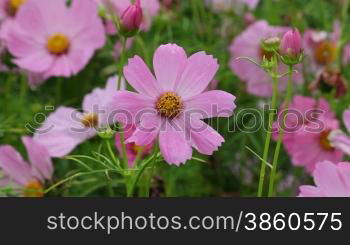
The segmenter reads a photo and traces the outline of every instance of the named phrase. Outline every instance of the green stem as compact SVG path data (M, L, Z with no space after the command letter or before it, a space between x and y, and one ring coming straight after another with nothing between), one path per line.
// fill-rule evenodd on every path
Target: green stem
M121 88L121 83L123 75L123 68L124 64L125 50L127 38L120 36L120 40L122 45L122 47L120 55L120 61L118 69L118 73L117 90L120 90ZM125 138L124 131L122 130L119 131L121 144L122 152L122 157L123 165L125 169L128 169L128 162L126 153Z
M150 165L154 166L157 158L158 152L158 147L156 146L155 145L154 152L151 158L143 164L137 173L135 177L131 179L131 182L127 189L127 195L128 197L132 197L134 194L136 186L138 182L142 175L145 171Z
M111 146L110 141L109 139L106 139L106 144L108 152L110 155L114 163L117 164L118 161L117 160Z
M268 197L274 196L273 195L274 191L275 177L277 171L278 159L285 131L285 123L286 117L288 113L290 101L291 101L293 92L293 78L292 80L293 72L293 67L291 64L289 67L289 75L287 88L286 97L284 105L284 109L282 115L282 126L279 132L278 139L273 159L272 168L269 183Z
M123 75L123 70L125 55L126 46L127 38L121 36L121 46L120 59L120 63L118 69L118 77L117 90L119 91L121 88L121 83Z
M258 192L257 196L262 198L263 193L263 189L266 170L266 164L268 156L271 139L272 133L272 125L276 108L277 97L278 91L278 79L277 74L272 75L273 81L273 93L271 101L271 108L269 114L268 122L268 126L264 147L263 155L263 159L261 163L260 175L259 180Z
M337 52L338 66L341 71L343 64L343 50L346 43L345 37L344 32L345 34L345 27L348 20L348 12L350 5L350 0L344 0L343 6L342 9L341 24L341 28L340 39L338 43Z

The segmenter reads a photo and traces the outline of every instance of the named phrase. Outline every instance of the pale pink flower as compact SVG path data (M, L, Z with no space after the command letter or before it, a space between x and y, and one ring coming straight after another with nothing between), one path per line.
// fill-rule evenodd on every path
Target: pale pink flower
M305 55L305 60L308 64L307 66L310 72L318 72L323 68L332 64L336 59L336 54L337 44L339 40L340 30L339 22L335 21L333 27L333 32L329 33L324 31L306 30L303 35L303 44Z
M336 130L330 133L330 141L333 147L334 147L344 152L345 154L350 155L350 137L342 131L340 130ZM349 134L350 131L350 110L346 110L343 114L343 122Z
M203 92L214 77L218 69L217 60L203 52L199 52L187 57L184 49L174 44L168 44L159 46L153 57L153 66L156 78L147 67L143 60L138 56L129 59L128 65L124 67L124 75L129 84L138 92L123 91L117 92L111 105L117 113L116 120L124 124L135 124L137 129L126 142L138 145L147 145L158 139L161 152L165 160L171 164L179 165L192 158L192 146L202 154L211 155L224 142L224 138L200 119L215 117L230 117L235 107L234 101L235 97L227 92L215 90Z
M270 54L264 52L261 46L261 41L270 37L281 36L288 29L284 27L270 27L266 21L260 20L250 25L247 29L234 39L230 47L231 56L230 67L241 80L247 84L247 91L252 94L259 96L272 96L272 82L270 77L259 67L249 61L241 59L237 60L240 57L249 57L259 62L261 61L264 55L268 57ZM287 81L287 77L280 79L279 88L280 92L285 89ZM293 75L293 81L296 83L302 83L302 77L300 71L299 73ZM280 73L283 73L287 71L287 67L281 63L280 68ZM299 71L301 66L296 66Z
M136 158L140 151L142 151L141 156L142 157L146 156L146 155L150 154L153 146L153 142L151 142L151 143L145 146L139 146L134 143L129 143L125 144L126 149L126 153L129 167L133 167L135 163ZM128 140L136 130L136 127L133 125L128 125L124 127L124 134L125 140ZM120 134L117 133L115 136L115 145L120 155L121 153L122 155L122 143L120 139Z
M293 145L290 147L289 152L293 165L297 166L301 166L305 167L308 172L311 173L313 172L316 163L321 161L328 160L334 162L340 162L343 158L343 152L333 147L329 138L331 131L339 129L339 122L335 118L327 117L322 115L315 122L304 125L294 134L293 141Z
M320 161L316 166L313 175L315 186L308 185L300 186L300 190L299 197L350 197L350 162L343 162L335 163L328 161Z
M55 157L63 157L70 153L75 147L96 135L98 129L106 127L108 124L108 118L110 115L109 107L108 106L117 90L117 77L111 77L107 82L105 89L98 88L94 89L92 93L85 95L82 106L82 112L74 108L61 106L54 112L49 115L41 127L37 129L34 138L48 149L50 156Z
M28 158L31 164L27 163L17 151L11 145L0 145L0 168L4 174L4 178L0 181L2 184L19 186L21 194L25 196L38 197L43 195L43 185L45 181L51 179L53 172L53 165L47 149L42 145L30 137L25 136L21 138L28 154Z
M102 47L105 41L105 36L102 22L98 15L97 8L97 4L92 0L78 1L80 0L74 0L69 8L64 0L53 0L49 1L35 0L30 0L20 8L16 15L15 21L12 24L7 36L6 41L7 47L13 56L15 56L13 62L23 69L36 73L42 73L44 77L59 76L69 77L77 73L84 68L94 54L95 50Z

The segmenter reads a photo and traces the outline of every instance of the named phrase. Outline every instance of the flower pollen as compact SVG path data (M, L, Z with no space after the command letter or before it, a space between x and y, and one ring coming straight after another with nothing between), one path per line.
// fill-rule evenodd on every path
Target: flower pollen
M43 187L41 183L37 180L32 180L34 181L30 181L25 187L23 195L26 197L42 197L44 196Z
M179 96L172 92L166 92L160 97L156 103L156 108L161 115L165 117L172 118L176 117L179 113L181 110L183 105L182 104L181 98Z
M81 121L82 124L87 128L96 128L98 125L98 116L94 113L86 113Z
M336 48L334 44L332 42L328 41L322 41L315 49L314 54L316 62L322 65L326 65L330 64L335 60L336 56Z
M333 151L334 149L334 148L331 144L329 139L329 135L331 131L332 130L326 130L322 132L321 132L319 140L320 145L323 150L328 151Z
M69 39L63 34L59 33L57 33L49 37L47 44L47 48L49 52L56 55L60 55L68 52L70 45Z
M10 16L15 16L17 12L21 6L23 4L28 0L9 0L7 4L7 11Z

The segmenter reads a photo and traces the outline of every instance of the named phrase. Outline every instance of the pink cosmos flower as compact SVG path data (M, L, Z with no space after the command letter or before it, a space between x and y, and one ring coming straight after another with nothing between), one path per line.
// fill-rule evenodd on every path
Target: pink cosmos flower
M265 54L265 58L272 54L264 52L261 46L261 41L267 38L282 35L287 29L283 27L270 27L266 21L257 21L252 24L242 33L233 40L230 48L231 56L230 67L241 80L247 83L247 91L252 94L259 96L271 96L272 92L272 82L270 77L259 67L246 60L237 60L238 57L250 57L260 62ZM281 78L279 85L280 92L286 88L287 78ZM300 73L293 75L294 82L298 83L302 83L302 77ZM287 69L286 65L280 64L280 72L284 73ZM300 66L296 68L299 70Z
M321 98L322 99L317 100L311 97L297 95L293 97L293 98L289 106L289 111L286 116L285 125L285 131L283 141L284 146L287 151L290 155L295 144L295 136L299 131L303 130L303 126L313 124L318 117L321 116L328 118L335 118L335 114L330 110L330 107L327 101ZM282 125L282 120L283 110L284 106L282 105L278 113L278 122L274 122L273 127L273 137L277 142L278 136L278 127Z
M82 112L74 108L61 106L54 112L49 115L41 127L35 133L34 138L48 149L50 156L55 157L62 157L70 153L75 147L96 135L98 129L106 127L108 124L108 118L110 115L108 109L108 105L117 90L117 77L111 77L107 82L105 89L95 88L92 93L85 95L82 106Z
M334 130L336 131L332 131L330 135L330 141L333 147L334 147L344 152L345 154L350 155L350 137L342 131L340 130ZM343 114L343 121L346 128L349 133L350 131L350 110L346 110Z
M136 130L126 142L138 145L147 145L158 139L161 152L165 160L170 164L179 165L192 158L192 146L203 154L211 155L224 142L224 138L200 119L215 117L230 117L235 107L234 101L235 97L227 92L215 90L203 92L213 78L218 68L217 60L203 52L199 52L187 57L184 49L174 44L168 44L159 46L153 57L153 65L155 77L147 67L143 60L138 56L129 59L128 65L124 67L124 75L129 84L138 92L123 91L117 92L111 105L115 111L119 112L115 119L125 125L132 124L136 125Z
M89 61L93 55L96 49L100 48L104 45L105 37L102 22L98 16L97 7L96 3L92 0L79 1L74 0L69 8L64 0L53 0L49 1L35 0L30 0L20 8L6 38L7 47L13 56L15 56L14 63L24 69L34 73L42 73L44 77L59 76L68 77L78 73Z
M293 144L290 148L289 153L291 157L292 163L296 166L304 166L310 174L313 172L316 163L321 161L328 160L334 162L340 162L343 158L343 152L333 147L330 141L329 136L332 131L339 129L339 124L337 120L333 118L322 116L320 116L317 122L311 124L303 125L300 130L296 132L293 138Z
M151 142L151 143L145 146L139 146L134 143L129 143L125 144L126 148L126 151L128 162L129 167L133 167L135 163L135 160L140 151L142 151L142 156L146 156L146 155L150 154L153 146L153 142ZM124 133L125 140L128 140L136 130L136 127L133 125L128 125L124 127L125 132ZM117 133L115 136L115 145L117 149L120 154L122 153L122 146L119 133L118 135Z
M304 32L303 39L303 44L305 55L305 61L308 62L308 67L310 72L318 72L323 68L332 64L336 59L336 50L340 35L340 26L339 22L335 22L333 26L333 33L328 33L324 31L308 30Z
M32 164L28 164L12 146L8 145L0 145L0 168L4 174L4 178L0 182L2 186L11 185L19 186L20 190L24 196L35 197L39 197L43 196L43 185L45 181L51 179L53 172L53 164L46 148L30 137L26 136L22 137L22 141L27 151L29 160Z
M300 192L299 197L350 197L350 162L340 162L336 164L332 162L328 161L320 161L316 166L313 175L315 186L308 185L300 186Z

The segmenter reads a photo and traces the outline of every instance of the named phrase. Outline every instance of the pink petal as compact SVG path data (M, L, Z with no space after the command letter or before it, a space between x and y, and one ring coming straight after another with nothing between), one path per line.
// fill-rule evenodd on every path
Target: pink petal
M345 110L343 114L343 121L349 133L350 131L350 110Z
M20 8L16 15L16 21L21 28L24 31L32 34L31 38L35 39L43 45L45 45L46 39L49 33L49 27L46 23L45 12L49 10L47 8L43 14L40 10L41 3L37 0L38 1L33 1L23 4ZM52 4L57 5L54 3L50 3Z
M320 189L314 186L312 186L304 185L299 187L300 192L299 197L324 197L324 195Z
M30 182L33 178L31 174L31 169L27 162L25 162L20 154L11 146L7 145L2 145L4 146L0 146L0 166L4 173L19 184L23 186L24 186Z
M67 57L66 55L60 55L62 56L54 57L54 60L50 68L44 73L46 77L54 76L58 76L69 77L74 74L75 74L72 69L70 61Z
M87 49L71 49L66 55L67 66L69 66L70 73L75 75L76 74L77 74L87 65L94 54L94 50L86 48Z
M331 132L331 134L329 136L330 141L333 147L334 147L340 150L345 153L345 154L350 155L350 137L345 134L341 131L339 130L338 130Z
M36 73L42 73L49 69L51 65L53 65L55 61L54 60L53 56L52 56L46 52L47 51L42 50L27 56L25 56L21 58L14 59L13 62L23 69Z
M186 113L198 114L200 119L215 117L229 117L232 115L233 111L236 107L234 103L236 97L231 94L223 91L216 90L212 90L195 96L189 99L184 102L185 103Z
M188 58L187 63L180 80L177 89L178 94L184 99L186 99L199 94L205 90L210 82L212 81L217 71L219 66L216 59L213 58L213 56L205 54L205 52L199 52L194 54Z
M342 163L338 163L337 168L340 179L342 180L346 187L348 191L348 195L350 196L350 163L348 162L340 162Z
M339 177L338 171L337 170L337 166L333 163L329 161L324 161L317 164L315 170L313 174L316 185L329 197L341 197L346 196L350 194L344 183L343 183Z
M134 133L130 136L126 142L127 143L134 143L137 145L146 145L150 144L155 140L158 135L160 129L161 123L161 119L155 112L154 114L150 114L144 115L137 127Z
M192 118L190 123L190 127L186 129L190 132L190 140L192 144L193 147L201 153L207 155L212 155L214 151L217 151L218 149L225 140L224 139L221 135L208 125L199 119Z
M156 98L161 94L162 90L160 85L155 79L153 75L150 71L147 66L142 59L138 56L134 56L134 57L128 60L128 65L124 67L124 75L126 79L134 89L140 93L152 98Z
M32 170L36 177L41 180L46 179L51 179L53 172L53 164L49 155L49 153L47 149L43 146L37 142L35 141L30 137L24 137L26 136L22 137L22 141L26 148L28 153L29 161L31 162Z
M55 157L61 157L65 156L71 152L75 147L96 134L96 130L92 128L86 128L82 125L81 120L83 118L83 114L72 108L64 107L59 107L55 112L50 114L41 127L42 128L37 129L33 139L48 149L50 156Z
M128 91L117 91L110 105L110 109L111 115L115 115L115 120L121 122L125 125L130 124L136 124L140 121L141 117L150 111L154 111L154 101L148 97L141 94L136 93Z
M179 81L181 77L182 72L186 64L187 57L185 52L183 48L175 44L165 44L167 45L162 45L156 50L154 55L153 62L154 71L158 81L161 85L165 91L174 91L176 86Z
M167 163L174 164L178 166L192 158L192 149L189 143L186 139L184 130L177 124L175 120L166 122L166 128L161 130L159 134L159 144L161 153Z

